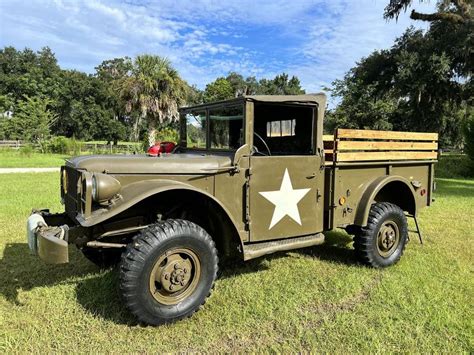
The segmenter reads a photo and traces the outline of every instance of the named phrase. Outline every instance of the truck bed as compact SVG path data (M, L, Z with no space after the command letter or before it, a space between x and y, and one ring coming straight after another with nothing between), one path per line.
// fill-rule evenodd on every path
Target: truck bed
M419 193L415 195L417 209L430 205L432 198L434 171L434 164L437 160L438 152L438 133L431 133L338 129L334 135L323 135L325 159L325 215L324 220L325 230L354 224L359 206L363 201L362 196L370 184L376 179L386 176L394 175L402 177L421 190L425 188L426 192L422 195ZM403 186L394 187L395 191Z

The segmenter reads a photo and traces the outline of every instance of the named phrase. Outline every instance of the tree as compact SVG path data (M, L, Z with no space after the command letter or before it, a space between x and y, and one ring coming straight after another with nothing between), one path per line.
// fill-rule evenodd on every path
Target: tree
M256 94L259 90L259 84L255 77L251 76L244 79L242 75L235 72L230 72L226 78L226 79L230 84L234 93L234 97L238 97L246 95L252 95Z
M209 102L229 99L246 95L294 95L303 94L306 92L301 87L299 79L294 76L289 78L287 74L283 73L272 79L262 79L258 81L255 77L249 77L245 78L241 75L232 71L227 77L220 77L213 82L207 85L204 91L204 101Z
M410 18L414 20L419 20L432 22L437 21L443 21L455 24L464 24L472 21L472 0L438 0L438 11L430 14L422 13L412 10ZM398 18L401 11L406 11L412 4L414 0L390 0L389 4L385 7L384 18L389 19ZM419 1L423 3L423 0Z
M56 115L47 107L51 104L51 100L38 97L25 97L25 100L19 102L17 110L11 118L4 118L3 123L3 129L7 132L8 136L16 139L20 139L31 143L35 143L39 144L41 150L44 151L44 143L50 136L51 127L56 119Z
M337 108L330 112L327 128L342 127L374 128L391 127L396 130L431 131L440 132L440 146L462 146L461 126L464 119L463 108L472 104L473 98L472 71L473 49L472 22L452 22L448 20L435 20L426 33L409 27L390 49L376 52L358 62L356 66L350 70L342 80L336 80L333 84L332 93L342 98ZM403 1L391 1L384 16L397 16L404 4L408 6L411 2ZM454 11L454 6L442 1L438 7L439 12Z
M467 154L470 158L474 164L474 109L471 105L470 108L466 108L466 118L464 122L463 129L464 138L465 140L464 149Z
M126 127L130 125L130 117L125 108L125 103L122 101L120 93L121 88L121 84L126 78L130 76L133 65L132 60L128 57L124 57L103 61L100 65L96 67L96 76L99 81L103 83L107 92L106 99L107 99L106 106L112 109L113 113L113 117L111 121L103 124L102 129L105 139L113 141L116 145L119 139L124 139L127 135L127 131Z
M107 130L112 127L117 132L122 132L126 129L124 123L116 120L115 115L116 104L111 94L108 84L91 75L71 70L65 70L61 72L62 89L58 98L56 106L56 112L58 112L58 119L53 127L53 132L58 135L69 137L73 136L81 140L102 139L110 139L114 140L123 139L125 134L116 139L117 134L112 134ZM123 126L123 128L118 128L118 125Z
M301 85L299 80L296 76L292 76L289 80L288 74L282 73L271 80L263 79L259 81L258 93L268 95L295 95L304 94L305 90L301 88Z
M134 129L134 139L138 140L138 134L140 125L142 120L146 120L148 127L148 137L150 146L155 143L156 131L157 125L166 121L173 122L178 120L178 107L183 103L186 96L186 84L180 77L178 73L167 59L153 55L139 55L134 61L130 76L125 78L121 82L121 97L125 104L126 112L131 114L136 113L136 118Z
M61 89L61 85L59 77L61 71L58 65L53 52L47 46L36 53L27 48L22 51L18 51L12 47L6 47L0 50L0 94L11 96L15 102L24 100L26 96L31 97L36 96L47 97L52 100L53 105Z
M209 84L207 84L203 94L204 98L204 102L208 102L219 101L230 99L235 97L233 88L230 82L226 78L220 77L213 82Z

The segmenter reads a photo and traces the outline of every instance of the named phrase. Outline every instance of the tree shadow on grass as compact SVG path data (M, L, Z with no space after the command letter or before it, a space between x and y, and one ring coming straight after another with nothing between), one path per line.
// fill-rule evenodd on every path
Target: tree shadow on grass
M17 305L21 305L18 296L20 290L28 291L36 287L50 286L72 282L75 283L71 279L84 276L98 271L95 266L84 261L79 253L75 250L70 250L70 263L62 265L49 265L40 260L37 256L31 255L27 243L10 243L6 245L3 253L3 257L0 261L0 294L4 296L6 300Z
M466 181L441 179L436 179L437 189L434 193L434 198L441 197L457 196L466 197L474 197L474 183L470 180Z

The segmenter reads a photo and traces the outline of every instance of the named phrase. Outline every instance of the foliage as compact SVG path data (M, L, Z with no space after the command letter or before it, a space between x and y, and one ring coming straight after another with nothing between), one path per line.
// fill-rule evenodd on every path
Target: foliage
M80 155L81 149L82 143L74 138L69 138L62 136L51 137L53 138L47 143L47 151L54 154Z
M18 50L12 47L4 47L0 52L0 139L14 139L14 134L6 125L5 112L16 112L26 97L38 97L48 102L48 109L57 119L51 127L51 135L75 137L81 140L105 140L117 144L119 140L130 138L136 142L146 135L150 143L156 141L157 128L177 121L179 106L219 100L223 100L244 95L261 94L298 94L303 92L298 78L283 73L272 79L262 79L258 81L255 77L244 77L238 73L232 72L207 85L204 91L188 85L179 75L168 60L158 56L145 54L138 56L133 60L128 57L115 58L103 61L95 69L95 74L91 75L74 70L64 70L60 68L53 52L47 47L35 52L30 49Z
M435 166L435 176L441 178L474 178L474 163L467 155L463 154L447 152L443 152L440 157L438 162Z
M473 62L473 26L472 21L454 23L448 20L444 21L439 20L432 23L426 33L409 27L390 49L375 52L363 59L340 80L334 81L332 89L333 95L341 98L340 104L329 114L326 130L341 127L385 129L389 128L405 131L432 131L440 133L440 147L452 146L462 148L461 124L466 106L471 106L474 95L472 74ZM386 10L386 17L396 17L404 7L409 5L412 1L391 1ZM443 2L439 2L438 11L453 11L453 4L448 6Z
M69 153L70 149L70 143L69 139L63 136L56 136L51 139L48 143L48 144L47 148L48 152L55 153L65 154Z
M233 98L235 94L232 86L230 82L225 78L217 78L213 83L207 84L204 93L204 101L207 102L220 101Z
M56 119L54 114L49 108L52 100L38 97L25 97L25 100L18 103L16 111L12 118L4 117L0 122L5 134L12 138L34 143L38 144L43 152L45 150L44 143L50 136L50 130Z
M272 80L265 79L261 79L258 84L257 93L267 95L293 95L304 94L305 92L301 87L300 81L297 77L293 76L290 79L286 73L281 73L283 74L278 75Z
M114 110L117 104L112 95L113 91L107 83L97 77L74 71L62 70L58 65L53 52L46 47L36 53L29 49L19 51L12 47L6 47L0 51L0 109L2 113L7 109L13 111L13 116L26 97L38 97L48 101L48 109L57 119L50 129L54 135L75 136L81 139L95 139L99 138L116 139L124 138L126 132L125 124L109 123L115 119ZM12 138L11 133L4 130L0 135L4 138Z
M178 130L174 127L170 126L164 126L166 127L162 127L157 131L157 135L156 137L157 141L162 142L170 141L171 142L175 142L175 143L179 142L179 134Z
M305 92L301 87L301 83L297 77L293 76L290 79L287 73L283 73L272 79L260 79L259 81L254 77L249 77L245 78L241 75L232 71L227 77L221 77L206 86L203 95L204 102L209 102L230 99L246 95L293 95L304 94Z
M60 118L55 128L56 134L70 137L74 136L83 140L100 139L117 140L124 139L126 135L126 129L124 124L115 119L114 111L115 103L110 97L110 92L106 83L93 76L76 71L63 71L61 75L63 87L59 96L57 107Z
M469 115L466 119L463 126L464 142L464 149L467 155L469 156L473 163L474 163L474 108L471 107L470 110Z
M437 0L438 7L438 11L430 14L420 13L414 10L413 9L409 17L414 20L419 20L432 22L435 21L442 21L449 22L454 24L465 23L472 20L472 0ZM385 9L384 16L387 19L397 18L402 10L406 11L409 6L413 3L413 0L391 0ZM426 0L420 0L420 2L426 2Z
M180 77L178 73L172 66L170 61L164 58L158 56L145 54L136 57L131 70L131 75L124 78L121 82L121 97L125 103L126 111L130 113L134 112L136 116L135 131L135 138L138 139L138 129L141 120L146 120L148 124L148 133L150 146L156 141L156 130L158 123L177 121L179 117L178 108L184 101L186 96L186 86L184 81Z

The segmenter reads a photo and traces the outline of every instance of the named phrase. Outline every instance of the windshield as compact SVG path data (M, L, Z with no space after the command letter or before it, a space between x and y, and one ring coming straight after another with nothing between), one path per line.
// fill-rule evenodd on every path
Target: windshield
M186 132L186 144L188 148L219 150L231 150L238 149L243 143L243 105L221 107L188 111L184 113Z

